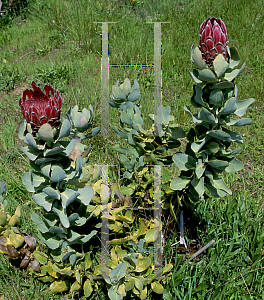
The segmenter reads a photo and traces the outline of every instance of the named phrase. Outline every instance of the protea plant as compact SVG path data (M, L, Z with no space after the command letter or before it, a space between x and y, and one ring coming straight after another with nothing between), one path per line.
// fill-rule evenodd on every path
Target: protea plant
M220 18L216 19L215 17L206 19L201 25L200 28L200 37L199 48L202 54L202 56L208 66L211 66L213 61L218 54L222 54L225 59L227 55L227 51L226 47L228 43L227 38L227 31L226 26Z
M44 90L45 94L41 90L33 81L32 86L33 90L26 89L23 93L22 99L19 100L19 104L22 112L27 122L31 124L32 133L36 133L43 124L48 123L50 124L52 128L57 128L60 124L60 115L61 111L62 99L58 91L49 85L45 85Z

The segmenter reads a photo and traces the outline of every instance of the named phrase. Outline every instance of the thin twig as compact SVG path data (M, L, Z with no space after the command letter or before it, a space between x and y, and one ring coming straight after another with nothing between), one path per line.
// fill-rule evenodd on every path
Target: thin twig
M238 268L241 276L242 276L244 282L249 294L252 300L253 299L254 300L249 290L244 278L242 272L241 274L240 268Z
M210 241L207 245L206 245L199 250L189 258L189 262L199 255L209 247L215 243L215 240Z
M262 269L264 269L264 267L262 267L252 270L243 272L243 274L244 274L256 271ZM240 275L237 276L231 279L227 282L224 284L222 285L225 285L229 283L239 277Z
M22 56L14 62L13 61L12 65L19 61L20 60L24 57L34 52L35 51L31 51L27 53Z

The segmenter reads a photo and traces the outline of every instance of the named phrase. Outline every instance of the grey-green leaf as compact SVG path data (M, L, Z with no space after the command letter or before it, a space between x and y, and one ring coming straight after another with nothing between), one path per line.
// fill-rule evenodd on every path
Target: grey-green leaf
M198 79L203 81L206 82L215 82L216 80L216 78L214 74L211 70L207 69L203 69L199 74Z
M112 282L112 283L117 282L122 278L125 277L126 273L126 271L127 267L125 263L121 263L112 270L111 270L110 274L110 278Z
M50 180L53 182L59 182L66 178L67 177L65 171L59 166L55 166L57 165L51 167L52 171Z
M182 170L186 171L190 169L194 169L196 166L196 159L188 155L184 154L177 154L173 156L173 160L176 164L180 170Z
M234 113L235 114L240 117L241 117L245 114L248 107L249 106L256 100L252 98L249 98L249 99L242 101L237 101L236 104L237 105L236 110Z
M188 185L190 181L189 179L181 178L176 178L178 179L174 179L171 181L171 185L170 185L173 190L182 190Z
M44 208L47 212L51 211L52 206L54 199L53 199L46 194L47 193L42 192L37 194L36 194L32 196L32 197L37 204Z
M220 111L220 114L233 114L236 110L237 106L236 105L236 99L235 97L231 97L229 100L227 100L224 106Z
M61 126L60 130L59 139L66 137L68 137L70 133L71 127L70 121L68 119L64 119Z

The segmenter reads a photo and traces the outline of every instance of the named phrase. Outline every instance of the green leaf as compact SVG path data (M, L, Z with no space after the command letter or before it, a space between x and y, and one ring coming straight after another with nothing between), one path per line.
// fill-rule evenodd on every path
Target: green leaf
M232 141L234 141L238 143L243 143L243 140L241 135L235 132L233 132L225 128L223 128L223 131L230 135Z
M24 147L23 147L19 145L20 148L26 155L31 161L35 161L38 156L38 155L42 152L38 150L33 148L29 149L29 147L28 146Z
M77 257L75 253L74 253L70 255L70 264L73 265L75 264Z
M108 295L111 300L122 300L122 298L117 289L117 286L112 286L108 291Z
M60 245L60 241L55 238L54 239L54 234L49 233L45 233L43 234L39 233L40 238L48 247L49 248L53 250L57 249ZM48 236L48 238L45 238L45 236ZM50 237L51 236L53 237Z
M226 196L227 193L224 191L220 189L217 189L210 185L206 184L204 185L208 188L209 192L213 195L211 196L218 198L218 197L222 197Z
M84 284L83 287L84 292L84 296L87 298L91 296L89 295L91 295L93 291L93 287L92 282L88 279L87 279Z
M135 78L134 83L132 87L131 92L131 93L135 90L139 90L139 85L137 80Z
M54 158L40 158L35 160L35 164L40 165L50 162L55 161L57 160Z
M53 182L59 182L66 178L67 177L65 171L59 166L55 165L51 167L51 169L52 171L50 180Z
M215 82L216 80L216 78L213 72L208 69L203 69L199 74L198 79L203 81L206 82L210 83L211 82Z
M196 47L193 51L193 46L191 49L191 60L195 68L202 69L200 70L204 69L208 68L208 67L205 62L203 58L202 57L201 51L200 51L199 47Z
M131 126L133 124L133 120L130 119L128 115L125 111L121 111L121 122L123 123Z
M83 238L81 238L80 242L81 240L82 244L84 244L90 240L91 238L97 234L97 231L95 230L93 230L90 234L86 235L85 234Z
M127 267L125 263L121 263L112 270L111 270L110 274L110 278L112 282L112 283L117 282L122 278L125 277L126 273Z
M229 66L229 65L225 60L225 59L222 54L218 54L214 60L213 63L214 70L217 75L218 78L220 78L225 72Z
M233 114L236 110L236 99L237 98L233 97L226 101L226 102L224 106L220 111L221 116L223 114Z
M136 89L132 91L128 97L128 99L126 100L133 102L139 99L140 97L140 91L137 89Z
M208 161L208 164L212 167L216 169L220 172L224 171L227 166L228 166L228 162L220 160L215 160L217 159Z
M190 76L194 81L194 82L198 84L201 83L202 83L202 81L198 79L199 78L195 76L193 71L192 73L188 68L187 70ZM197 73L199 74L198 71Z
M125 78L123 85L123 92L127 95L130 93L131 89L131 84L129 79L127 78Z
M170 121L170 112L169 114L170 108L166 109L165 107L161 106L159 108L158 106L157 115L158 119L160 124L163 124L168 125L168 124Z
M127 97L125 93L123 92L119 86L115 85L113 85L112 88L112 93L114 97L114 98L118 100L119 99L126 100Z
M82 113L88 121L90 121L91 115L89 110L85 108L83 108ZM91 110L92 112L93 115L93 110Z
M52 211L57 214L63 227L68 228L69 228L70 224L66 213L66 209L61 207L58 207L58 204L55 208L55 206L52 207Z
M67 142L67 145L64 151L65 155L68 156L69 156L69 155L72 151L73 150L75 145L76 145L76 139L73 139L69 142Z
M233 159L229 162L229 166L225 169L225 171L230 172L235 172L240 171L244 167L242 162L239 161L234 158L235 159Z
M232 69L237 66L240 62L240 58L237 50L235 47L231 47L230 49L230 53L231 59L230 58L229 68Z
M230 135L229 135L226 133L220 130L211 130L213 131L209 131L208 134L208 135L213 137L217 139L223 141L221 140L231 142L231 138Z
M242 69L235 69L229 72L226 72L225 75L224 79L230 81L232 81L234 79L244 70L246 63L244 63L242 67L240 68Z
M30 133L27 133L24 139L24 142L29 146L30 146L35 149L40 150L36 143L35 139L33 137ZM44 149L44 146L39 147L43 149Z
M68 119L64 119L61 126L59 135L59 139L61 139L65 137L68 137L70 135L71 125L70 121Z
M202 120L197 119L197 117L196 119L197 113L195 117L195 115L192 115L192 114L189 107L187 106L185 106L184 108L185 112L186 110L187 112L192 118L194 123L197 124L202 123Z
M215 124L215 118L213 114L208 111L208 110L203 107L202 107L198 114L198 119L199 119L206 123L211 124Z
M242 101L237 101L236 104L237 105L236 110L234 113L235 114L240 117L241 117L245 114L248 107L249 106L256 100L252 98L249 98L249 99Z
M32 197L37 204L44 208L47 212L51 211L52 206L54 199L48 196L46 193L42 192L43 193L36 194L32 196Z
M132 195L134 192L135 188L133 188L126 186L121 186L120 189L120 193L124 195Z
M195 92L194 101L204 107L208 107L207 108L209 107L207 103L203 101L202 95L203 97L203 92L202 88L198 85L196 85L195 88Z
M213 180L213 184L216 189L220 189L231 195L232 193L232 192L227 186L224 181L222 177L218 176L220 177L216 178L214 176Z
M44 194L45 193L52 198L55 199L59 200L60 198L60 192L58 190L54 190L54 189L50 187L47 187L43 189Z
M85 188L78 188L77 192L81 195L78 196L78 198L84 205L88 205L89 204L91 200L94 195L94 191L92 187L88 186L83 187Z
M25 136L24 133L26 129L27 123L25 119L23 122L22 120L19 124L18 133L19 138L22 140L24 140Z
M150 229L146 232L144 240L146 243L150 243L155 241L154 233L154 229Z
M49 231L49 230L44 222L40 217L40 216L34 213L33 213L31 217L32 221L35 222L38 227L39 230L43 233L45 233Z
M22 177L22 181L25 186L26 187L27 191L31 192L35 192L35 189L33 184L32 175L32 171L31 169L28 173L24 173Z
M229 89L233 90L234 86L234 84L232 82L228 81L223 81L221 82L216 84L211 88L214 89Z
M184 154L177 154L173 156L173 160L176 164L179 169L182 170L186 171L190 169L194 169L196 166L196 159L195 159L191 156Z
M252 123L252 119L248 118L243 118L239 120L234 119L233 118L234 122L227 123L227 125L234 126L242 126L251 125Z
M222 106L223 100L223 94L221 90L215 89L216 90L212 90L212 92L210 94L209 99L210 99L209 103L218 107Z
M141 292L143 288L144 277L142 276L136 276L138 277L134 277L135 287L139 292Z
M66 190L65 191L61 193L62 205L63 208L67 208L70 204L76 200L76 199L80 194L77 192L73 190L66 188Z
M170 186L173 190L182 190L188 185L190 181L189 179L181 178L176 178L178 179L173 179Z
M53 155L63 152L65 149L58 143L56 143L56 147L54 144L55 147L51 149L46 149L44 152L44 157Z
M201 177L200 180L194 179L193 179L191 183L192 183L193 186L200 196L201 197L203 197L204 193L204 177Z
M210 152L214 154L218 152L219 150L219 144L216 142L211 142L206 145L206 146L210 151Z
M34 256L39 263L43 265L47 265L48 261L47 255L45 253L38 251L34 251Z
M50 175L51 163L45 163L47 164L42 164L40 167L42 174L47 177L50 178Z
M185 138L186 135L185 134L184 130L182 128L178 127L170 127L171 132L173 139Z
M37 133L37 137L45 141L53 141L54 139L54 135L53 130L50 124L48 123L46 123L40 127L38 132Z
M203 160L198 160L197 166L195 170L197 178L199 179L203 174L205 170L205 167L203 162L201 161Z

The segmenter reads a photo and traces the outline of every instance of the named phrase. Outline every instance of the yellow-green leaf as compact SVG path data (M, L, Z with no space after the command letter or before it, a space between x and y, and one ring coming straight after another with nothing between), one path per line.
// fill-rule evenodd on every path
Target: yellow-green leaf
M151 259L148 257L144 257L146 258L138 259L137 262L135 272L142 272L144 271L149 267L151 263Z
M84 284L83 287L85 297L86 297L88 298L91 294L93 290L91 281L88 279L87 279Z
M151 287L154 292L158 294L162 294L164 293L164 289L163 286L158 282L156 281L151 283Z
M118 291L122 298L126 296L125 284L122 284L118 287Z
M144 239L146 243L154 242L154 229L149 229L146 233L146 234Z
M92 267L92 261L90 257L90 253L88 252L86 253L85 254L85 270L87 270Z
M55 294L57 293L61 293L66 291L68 290L68 286L66 281L54 281L50 286L50 291Z
M71 286L70 291L72 293L80 290L81 286L76 280Z
M173 265L172 264L169 264L165 265L162 269L162 274L169 272L173 267Z
M125 282L125 290L128 291L132 290L134 287L135 281L133 277L128 277L128 281Z
M147 295L147 286L145 286L145 288L141 291L140 296L139 294L140 299L146 299Z

